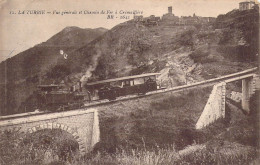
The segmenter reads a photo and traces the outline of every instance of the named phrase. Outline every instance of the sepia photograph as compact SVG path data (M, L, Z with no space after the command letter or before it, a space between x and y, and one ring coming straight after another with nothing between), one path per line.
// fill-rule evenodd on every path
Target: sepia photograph
M259 0L97 0L0 0L0 165L260 165L260 112L259 37Z

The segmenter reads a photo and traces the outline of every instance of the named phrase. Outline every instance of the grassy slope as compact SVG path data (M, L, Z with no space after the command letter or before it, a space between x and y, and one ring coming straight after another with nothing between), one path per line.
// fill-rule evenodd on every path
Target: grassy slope
M125 101L105 106L99 108L100 114L101 141L97 148L99 150L103 150L107 152L115 152L117 148L131 149L132 148L143 148L144 146L148 149L167 146L173 144L175 145L177 149L180 149L195 142L199 143L200 142L199 136L201 132L195 130L194 126L198 119L205 105L209 95L210 88L200 89L192 91L187 91L182 93L178 93L170 94L172 93L160 94L134 100Z
M176 164L180 165L193 164L199 164L206 165L210 164L215 165L224 165L228 164L239 165L250 164L255 165L259 163L259 158L258 160L259 152L257 146L259 146L259 137L257 136L259 133L259 108L257 100L259 100L259 90L251 99L250 102L251 113L248 115L244 115L240 108L228 103L226 106L226 119L217 121L217 122L197 132L189 130L189 132L193 137L196 142L202 144L194 144L185 147L185 149L178 152L176 149L178 145L156 148L151 149L143 144L143 146L136 150L131 150L129 153L127 149L118 150L115 155L96 155L90 159L73 162L76 164L82 164L86 163L95 164L126 164L124 165L133 164L149 164L153 165L158 164ZM159 137L166 140L162 133L158 129L160 124L157 120L153 120L149 124L148 128L153 127L158 132L160 132ZM161 122L164 122L171 115L167 115L167 117L161 116ZM148 139L156 139L156 135L150 132L151 136ZM196 113L189 117L192 124ZM185 122L185 118L183 115L182 120L177 123L181 124ZM185 129L189 129L189 125L185 123ZM177 131L173 125L170 129ZM195 138L194 135L198 135L199 141ZM178 133L179 138L183 136ZM190 134L186 133L185 138ZM185 140L180 142L185 144ZM192 110L196 109L195 105ZM192 100L192 96L188 99ZM167 123L163 124L167 127ZM164 144L168 144L165 140ZM184 129L184 128L179 126L179 128ZM162 126L160 130L164 129ZM168 127L166 129L170 132ZM177 120L174 116L173 119ZM137 133L141 134L143 133L139 132ZM157 145L155 142L153 145ZM179 99L177 99L180 103Z
M185 91L181 93L168 93L149 96L142 98L118 102L100 107L99 109L101 140L96 146L93 153L101 152L103 157L106 153L115 154L117 150L124 151L128 153L133 149L148 150L152 151L161 148L167 148L172 145L175 149L180 149L195 142L200 143L199 136L202 132L194 130L194 126L200 115L208 98L211 88L204 88L191 91ZM53 155L59 154L60 150L55 150L55 145L59 148L63 147L62 143L53 135L62 135L58 132L54 133L49 132L37 133L27 140L19 141L23 135L12 136L15 134L5 133L1 135L3 137L0 144L0 149L4 149L5 146L11 143L18 144L18 149L23 146L28 152L22 152L21 159L27 154L31 154L31 149L26 148L32 144L37 147L35 151L41 153L43 149L51 148ZM12 157L15 164L19 161L19 157L12 155L12 150L16 148L14 146L9 148L8 153L3 160L8 162ZM40 148L38 147L45 143L47 144L47 148ZM28 156L30 162L37 162L37 161ZM28 141L27 142L24 147L24 141ZM39 137L43 137L38 141ZM65 137L65 142L68 141ZM38 159L43 159L42 157ZM40 162L43 160L38 160Z
M141 164L181 164L201 164L205 165L212 164L235 164L257 164L257 151L258 140L257 133L259 129L257 126L258 107L259 91L251 100L251 114L245 115L235 106L228 103L226 107L227 112L225 120L220 120L206 128L199 130L195 130L194 126L202 111L208 98L211 88L203 88L181 93L172 93L160 94L136 100L130 100L116 103L105 106L99 108L101 140L95 147L94 151L82 159L73 159L71 163L76 165L87 164L123 164L125 165L132 164L136 165ZM22 135L18 135L7 133L1 134L0 149L4 150L9 144L8 151L1 161L11 161L15 164L21 164L25 161L28 164L38 163L57 164L65 164L62 160L59 161L54 157L60 154L71 154L60 152L68 148L62 141L53 135L61 136L60 132L54 132L51 134L47 131L32 137L22 143L17 143L23 139ZM26 154L31 154L30 141L38 139L34 146L44 143L52 144L50 148L54 158L50 157L52 162L46 160L46 156L42 155L37 160L27 155L27 159L24 159ZM41 155L44 148L39 148L33 151ZM65 144L69 140L71 144L75 143L72 139L66 138L64 133ZM15 152L11 150L19 151L20 149L24 152ZM66 156L65 160L70 161ZM56 145L61 151L57 150ZM27 145L23 145L27 142Z

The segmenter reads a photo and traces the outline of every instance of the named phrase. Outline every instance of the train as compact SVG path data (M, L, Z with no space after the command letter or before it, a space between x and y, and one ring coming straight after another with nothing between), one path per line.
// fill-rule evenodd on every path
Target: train
M73 109L83 107L85 102L92 102L106 99L110 101L114 101L119 97L123 97L129 95L144 95L148 92L153 91L160 89L160 85L157 79L160 73L147 73L145 74L137 75L117 78L113 79L109 79L93 82L79 82L77 86L72 86L69 90L64 88L60 85L50 84L52 85L38 85L38 106L40 110L52 110L50 111Z

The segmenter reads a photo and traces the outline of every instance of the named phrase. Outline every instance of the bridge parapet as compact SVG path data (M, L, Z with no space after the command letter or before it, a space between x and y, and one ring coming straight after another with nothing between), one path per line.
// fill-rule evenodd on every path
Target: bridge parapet
M93 147L99 140L99 136L100 134L99 129L99 125L98 114L97 110L93 109L86 110L82 109L83 110L79 110L63 112L47 114L42 114L34 116L29 116L10 120L6 120L0 121L0 131L8 129L18 129L23 132L27 132L31 133L36 132L40 130L47 129L60 129L69 133L75 138L79 145L79 150L82 155L90 151Z

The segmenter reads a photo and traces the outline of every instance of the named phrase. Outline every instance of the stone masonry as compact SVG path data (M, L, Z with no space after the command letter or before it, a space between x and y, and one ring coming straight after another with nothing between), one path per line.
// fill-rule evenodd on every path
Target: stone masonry
M79 110L63 112L47 114L42 114L34 116L23 117L9 120L0 121L0 131L7 129L18 129L23 132L27 132L32 133L44 129L60 129L65 131L71 134L79 144L79 150L81 155L82 155L90 151L93 147L99 140L99 125L98 114L97 110L93 109L84 110Z
M206 104L202 113L197 123L196 124L196 129L200 129L212 123L216 120L222 117L224 118L225 116L225 99L226 87L225 89L226 83L220 83L213 86L213 89Z
M225 118L225 105L226 87L226 83L234 82L235 81L242 80L242 108L249 113L250 109L249 108L249 100L250 98L255 92L258 87L256 84L259 82L259 76L256 74L250 74L242 76L241 76L229 79L215 85L214 86L207 103L205 106L203 111L199 119L196 124L196 129L200 129L207 126L215 121L220 118Z

